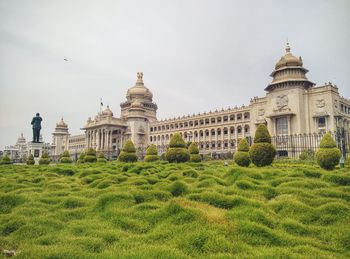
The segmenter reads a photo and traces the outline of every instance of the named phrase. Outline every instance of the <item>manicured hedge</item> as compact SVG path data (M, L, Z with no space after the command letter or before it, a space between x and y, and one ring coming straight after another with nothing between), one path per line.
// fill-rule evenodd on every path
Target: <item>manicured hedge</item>
M84 158L84 162L95 162L97 161L96 152L93 148L89 148L86 152Z
M60 163L72 163L72 160L70 154L68 150L64 151L60 159Z
M122 150L118 157L118 160L122 162L136 162L138 158L137 157L136 153L136 149L132 141L130 139L125 142Z
M149 162L158 161L160 159L158 153L157 147L153 144L152 144L147 148L145 158L145 162Z
M257 129L255 133L254 140L254 144L250 147L249 154L251 160L256 166L260 167L264 166L271 165L273 161L276 154L276 150L275 148L271 143L271 137L268 131L268 130L264 124L260 124Z
M323 137L320 143L320 147L316 154L316 160L319 165L323 168L327 170L333 170L338 163L341 157L341 153L339 149L336 147L336 143L332 137L329 133L326 133Z
M193 162L201 162L201 160L202 160L200 155L199 154L199 149L197 143L193 142L189 145L188 151L189 150L190 157L190 161Z
M173 163L179 163L189 161L190 157L188 150L187 150L185 141L184 141L179 133L175 133L172 137L170 141L168 150L166 152L166 158L168 162Z
M45 165L50 164L51 161L47 152L45 150L42 154L41 158L39 160L39 164L41 165Z
M237 150L234 155L234 162L240 166L247 167L249 166L251 162L249 154L249 145L245 137L242 139L241 139L238 145Z

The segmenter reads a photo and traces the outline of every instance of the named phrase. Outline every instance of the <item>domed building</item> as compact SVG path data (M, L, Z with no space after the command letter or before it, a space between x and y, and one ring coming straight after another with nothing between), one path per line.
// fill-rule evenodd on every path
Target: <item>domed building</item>
M156 114L157 110L157 105L153 101L153 93L143 84L143 73L138 71L136 84L132 87L128 89L126 96L126 101L120 104L121 110L121 117L119 118L114 117L113 113L107 104L107 108L97 114L93 120L90 117L83 128L86 137L85 144L85 148L92 148L105 153L110 157L116 156L126 140L131 139L140 153L144 152L148 144L150 124L157 120Z
M173 133L180 133L186 141L198 143L201 154L221 155L235 152L240 139L247 137L251 142L257 126L262 123L266 124L272 136L273 144L277 147L278 155L297 157L300 152L307 148L316 149L323 133L329 131L334 132L339 128L340 122L344 129L349 130L350 120L350 100L343 97L339 94L337 86L331 83L327 83L318 86L307 78L308 71L304 66L302 58L292 54L288 42L284 54L275 65L271 74L272 80L265 88L265 96L252 98L248 105L230 107L174 118L157 120L157 106L153 101L153 95L149 88L144 85L142 72L137 73L136 84L127 90L126 101L120 104L121 112L120 118L116 118L109 106L98 113L94 119L89 118L83 128L85 135L69 136L68 128L62 121L56 125L54 136L63 136L69 140L62 141L69 147L63 147L56 141L57 152L62 152L66 148L71 151L75 146L78 153L89 147L104 152L110 157L116 157L124 142L128 139L132 139L141 157L149 144L155 144L161 154L165 152ZM349 138L346 143L350 144L350 138Z

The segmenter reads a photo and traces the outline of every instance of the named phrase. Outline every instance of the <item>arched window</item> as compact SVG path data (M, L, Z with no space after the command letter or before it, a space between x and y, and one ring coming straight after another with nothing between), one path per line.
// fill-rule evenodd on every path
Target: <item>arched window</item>
M211 131L211 136L215 136L215 130L213 128Z

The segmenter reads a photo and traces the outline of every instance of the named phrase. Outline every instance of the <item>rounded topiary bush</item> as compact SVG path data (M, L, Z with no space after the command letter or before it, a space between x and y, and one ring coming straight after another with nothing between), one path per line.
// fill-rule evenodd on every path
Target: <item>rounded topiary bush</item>
M118 160L122 162L136 162L137 160L136 149L132 141L130 139L126 141L121 152L120 153L118 157Z
M41 158L39 160L39 164L41 165L45 165L50 164L51 161L47 152L45 150L42 154Z
M234 162L240 166L247 167L249 166L251 162L249 154L249 145L245 137L242 139L241 139L238 145L237 150L234 155Z
M332 137L329 133L326 133L323 137L320 143L320 147L318 151L316 153L316 158L317 162L320 166L321 167L327 170L333 170L336 165L338 164L341 157L341 153L339 149L336 147L336 143Z
M190 161L193 162L201 162L201 160L202 160L200 155L199 154L199 149L197 143L193 142L192 142L189 147L188 149L189 151L190 157Z
M105 157L103 152L100 152L98 158L97 157L97 162L104 163L108 162L107 161L107 159Z
M172 137L169 144L169 147L166 152L166 158L168 162L173 163L179 163L189 161L190 157L189 153L186 147L186 144L179 133L175 133Z
M96 156L96 152L93 148L89 148L86 152L84 156L84 162L96 162L97 160Z
M0 161L0 164L11 164L11 160L8 154L5 154Z
M72 159L68 150L66 150L66 152L65 150L61 156L60 161L60 163L72 163Z
M145 158L145 162L149 162L158 161L160 159L158 153L157 147L153 144L152 144L147 148Z
M26 162L28 166L29 165L34 165L35 163L34 157L33 154L29 154L29 155Z
M85 161L85 154L83 151L79 156L79 157L77 161L77 163L84 163Z
M276 150L275 148L271 143L271 137L268 131L268 130L264 124L260 124L257 129L255 133L254 140L254 144L250 147L249 151L249 155L251 160L253 164L259 167L270 165L271 165L273 161L276 154Z

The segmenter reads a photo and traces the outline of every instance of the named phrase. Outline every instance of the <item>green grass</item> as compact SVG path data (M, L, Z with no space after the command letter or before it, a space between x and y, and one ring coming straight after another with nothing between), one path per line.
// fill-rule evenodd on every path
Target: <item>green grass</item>
M133 164L111 162L104 164L55 165L45 166L0 165L0 249L20 251L17 258L213 258L346 258L350 256L350 168L325 171L312 164L277 162L273 166L264 168L241 168L231 164L226 167L220 162L187 163L183 164L151 163L137 163Z

